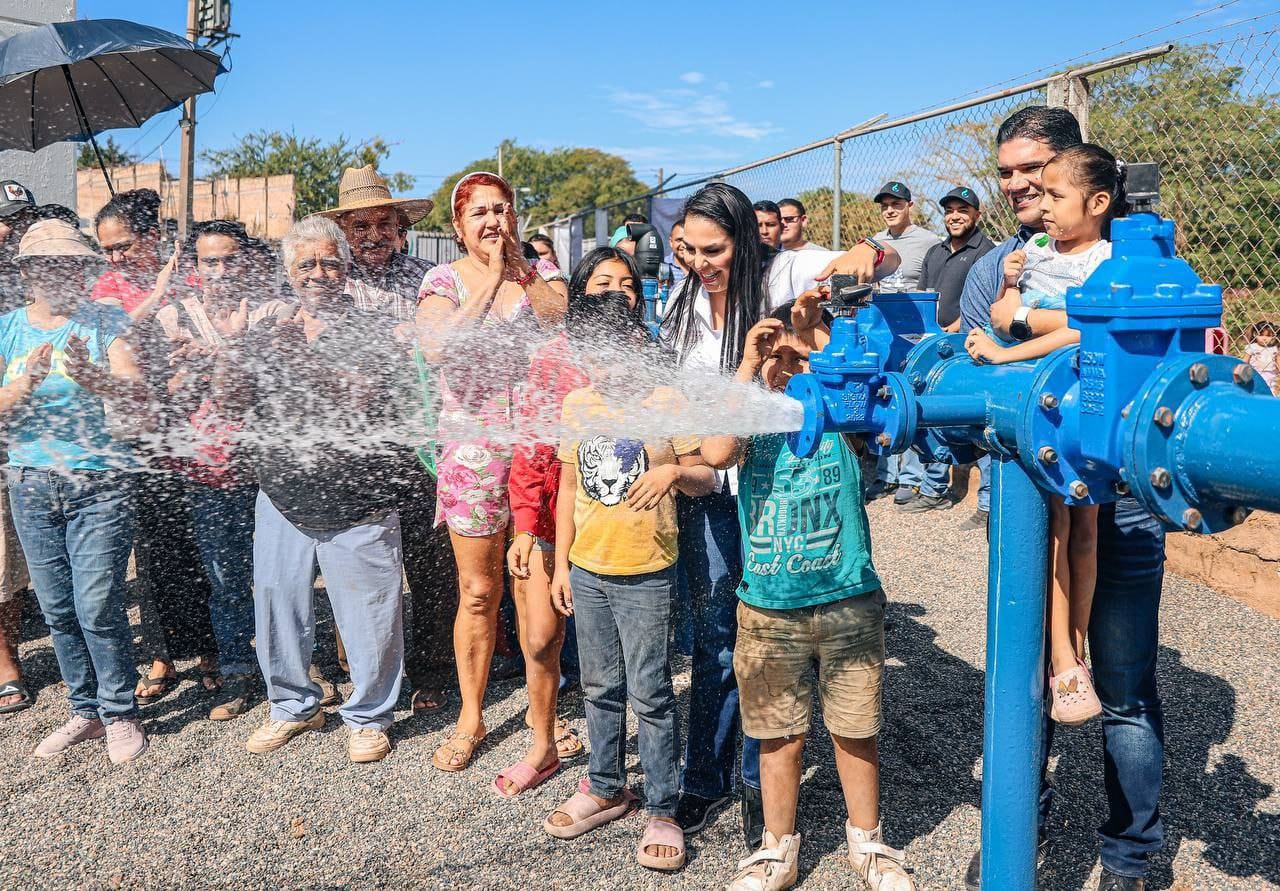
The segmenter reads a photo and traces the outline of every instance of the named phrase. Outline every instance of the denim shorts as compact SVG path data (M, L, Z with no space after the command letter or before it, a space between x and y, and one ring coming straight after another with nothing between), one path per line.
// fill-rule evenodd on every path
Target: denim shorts
M881 710L884 667L884 591L879 590L818 606L783 610L763 609L740 602L737 609L738 632L734 655L734 668L738 683L743 731L754 739L775 739L807 733L811 723L814 665L825 725L833 735L855 739L875 737L881 729Z

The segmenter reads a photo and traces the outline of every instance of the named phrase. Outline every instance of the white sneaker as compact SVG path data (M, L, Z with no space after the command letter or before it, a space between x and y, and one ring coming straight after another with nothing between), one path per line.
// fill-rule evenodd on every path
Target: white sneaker
M864 880L872 891L915 891L914 882L903 866L905 853L881 843L882 833L880 824L872 831L863 830L846 822L845 827L849 850L849 860L854 869Z
M148 740L140 722L136 719L117 719L106 726L107 747L110 760L117 765L133 761L144 753L148 747Z
M783 836L780 841L766 830L761 848L749 857L738 863L739 871L731 883L726 886L726 891L780 891L791 888L796 884L798 876L798 851L802 836L798 833Z
M75 745L87 741L100 738L107 733L102 721L97 718L90 719L74 714L69 720L46 737L33 751L33 757L48 759L59 756Z

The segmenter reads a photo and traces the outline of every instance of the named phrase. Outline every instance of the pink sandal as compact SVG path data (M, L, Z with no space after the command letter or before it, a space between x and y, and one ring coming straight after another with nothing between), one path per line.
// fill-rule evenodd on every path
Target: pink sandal
M1101 704L1094 690L1090 674L1083 662L1077 660L1077 665L1058 675L1050 675L1051 699L1050 717L1055 721L1066 726L1080 726L1102 713Z
M566 814L573 821L567 826L554 825L549 818L544 821L543 828L551 836L565 840L574 839L594 829L629 815L638 809L638 797L628 788L623 788L623 801L614 807L603 807L587 793L589 789L589 779L583 778L579 783L577 792L552 812Z
M491 785L498 797L506 799L514 798L540 785L561 769L561 761L557 759L546 768L540 771L522 760L499 772ZM503 786L503 780L509 781L515 785L515 791L507 792Z
M686 856L684 832L679 825L660 818L650 818L637 849L637 863L647 868L663 871L672 871L680 869L685 864ZM679 853L668 857L662 857L646 853L646 848L659 846L675 848Z

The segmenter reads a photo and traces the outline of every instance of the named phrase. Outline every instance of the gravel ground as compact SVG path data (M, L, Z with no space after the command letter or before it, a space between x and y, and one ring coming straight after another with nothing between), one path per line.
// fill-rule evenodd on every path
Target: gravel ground
M545 837L539 823L585 771L579 763L517 803L498 800L488 788L492 775L524 752L523 689L517 681L492 686L487 711L491 735L469 772L451 775L432 770L429 757L456 713L419 718L398 711L393 754L379 765L348 764L342 723L332 715L324 732L303 736L272 757L250 757L242 744L251 727L265 717L265 705L234 723L203 721L209 703L189 671L177 693L145 710L152 749L136 766L113 768L101 743L80 746L61 763L42 763L26 756L37 740L66 716L65 698L48 638L34 621L21 653L40 698L35 708L2 720L0 756L9 767L0 862L0 887L168 887L715 888L724 883L741 853L736 806L690 843L690 865L674 878L638 868L632 856L641 821L633 818L569 843ZM985 547L982 534L957 530L968 509L906 518L881 501L871 507L877 562L891 598L882 791L889 841L906 847L921 888L956 888L979 833ZM1280 643L1280 624L1202 586L1171 576L1165 588L1160 669L1167 710L1166 849L1155 859L1150 888L1280 888L1280 756L1276 729L1280 690L1274 682ZM1100 731L1096 725L1060 736L1056 777L1060 792L1044 889L1093 888L1097 877L1095 826L1104 812ZM801 799L802 888L857 888L843 859L842 804L828 742L814 735ZM563 708L582 727L581 699L574 697ZM687 672L676 683L686 703Z

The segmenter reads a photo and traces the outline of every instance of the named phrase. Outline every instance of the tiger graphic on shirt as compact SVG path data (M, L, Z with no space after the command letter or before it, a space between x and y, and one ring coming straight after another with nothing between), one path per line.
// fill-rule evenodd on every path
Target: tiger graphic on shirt
M579 475L584 492L593 500L607 507L616 506L624 500L632 484L649 469L649 459L642 442L630 439L614 439L602 436L581 440L578 446Z

